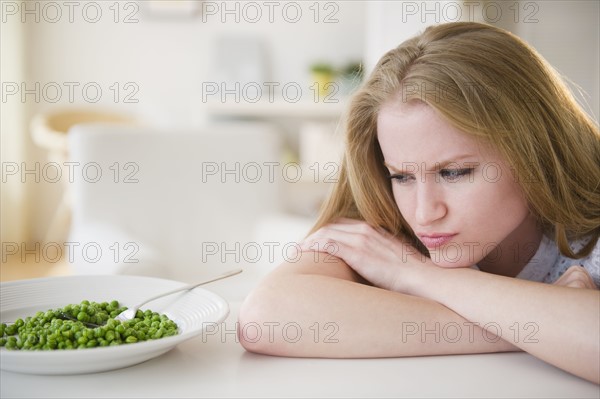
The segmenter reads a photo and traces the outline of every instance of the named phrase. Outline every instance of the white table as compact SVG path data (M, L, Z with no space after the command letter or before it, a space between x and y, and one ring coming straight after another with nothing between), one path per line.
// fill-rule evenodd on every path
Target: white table
M2 371L0 375L0 398L25 397L30 398L143 397L175 398L196 397L482 397L600 398L600 387L564 372L525 353L514 353L382 359L302 359L264 356L246 352L237 341L234 331L240 304L251 286L249 281L233 280L214 283L211 289L230 301L231 312L217 334L204 334L183 343L162 356L132 367L101 373L65 376L46 376L21 374Z

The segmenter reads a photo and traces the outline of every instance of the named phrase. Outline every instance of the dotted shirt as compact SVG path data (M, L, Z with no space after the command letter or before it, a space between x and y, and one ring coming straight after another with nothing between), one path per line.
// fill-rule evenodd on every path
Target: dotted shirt
M553 283L570 267L574 265L580 265L584 267L593 279L597 287L600 288L600 240L597 241L595 246L592 251L587 257L579 259L574 259L563 256L560 252L555 242L544 235L539 247L535 254L529 262L516 277L522 279L533 281L548 283ZM587 240L577 240L570 244L572 251L576 253L585 246Z

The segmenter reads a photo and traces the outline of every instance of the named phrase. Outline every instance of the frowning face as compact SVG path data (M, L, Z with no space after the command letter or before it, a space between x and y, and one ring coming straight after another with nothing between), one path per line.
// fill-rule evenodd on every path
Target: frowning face
M383 105L378 116L378 138L390 177L395 201L404 218L421 241L428 249L434 263L442 267L464 267L506 258L498 255L501 250L507 251L512 244L536 240L532 233L537 231L526 200L509 167L497 151L452 126L431 107L423 103L403 103L398 100L393 100Z

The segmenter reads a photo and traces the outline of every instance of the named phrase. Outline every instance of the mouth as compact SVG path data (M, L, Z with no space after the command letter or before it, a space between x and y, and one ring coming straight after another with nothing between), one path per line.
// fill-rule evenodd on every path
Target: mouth
M418 236L422 243L429 249L434 249L442 246L451 241L453 237L457 235L456 233L451 234L439 233L433 234L423 234Z

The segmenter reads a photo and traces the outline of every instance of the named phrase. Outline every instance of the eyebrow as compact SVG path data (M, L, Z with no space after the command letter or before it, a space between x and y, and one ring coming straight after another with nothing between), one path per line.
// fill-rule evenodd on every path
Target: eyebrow
M470 154L462 154L464 155L457 156L444 161L434 163L435 167L431 169L427 169L426 171L436 171L444 169L448 165L457 163L461 160L470 158L474 158L474 155ZM395 173L403 173L403 171L388 163L384 161L384 165ZM477 165L479 162L472 162L473 166ZM414 165L414 163L403 163L406 164Z

